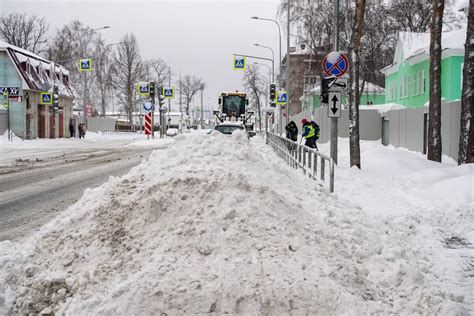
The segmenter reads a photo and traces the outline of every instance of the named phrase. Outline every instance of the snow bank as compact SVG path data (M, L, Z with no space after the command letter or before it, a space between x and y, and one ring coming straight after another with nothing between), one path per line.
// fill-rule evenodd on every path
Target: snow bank
M282 314L430 314L466 312L463 293L436 283L433 279L431 252L440 241L428 239L424 245L417 239L419 223L415 217L403 222L379 221L367 215L361 208L342 201L285 164L256 136L249 142L244 132L235 132L230 137L217 133L179 135L167 149L154 151L150 158L120 178L112 178L102 186L85 192L83 198L25 243L19 245L8 242L0 243L0 314L55 313L69 315L127 315L225 313L250 315L259 314L277 315Z

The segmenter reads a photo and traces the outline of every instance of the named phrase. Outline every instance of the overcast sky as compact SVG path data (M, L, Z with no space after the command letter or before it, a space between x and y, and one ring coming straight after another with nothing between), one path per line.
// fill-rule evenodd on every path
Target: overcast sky
M279 0L235 1L224 0L214 1L189 0L185 1L109 1L67 1L0 0L0 14L8 14L14 12L34 14L46 18L50 25L51 36L59 28L71 21L76 19L93 28L110 24L111 28L100 31L107 43L117 43L125 33L134 33L137 37L142 57L146 59L161 58L171 65L175 80L182 74L193 74L203 79L207 85L204 101L216 106L218 95L225 91L242 90L242 83L243 72L232 70L232 54L237 53L270 57L270 50L253 46L254 43L270 46L275 50L275 60L278 60L278 30L275 23L268 21L259 21L250 19L251 15L276 19ZM285 27L282 22L282 44L283 56L286 52ZM261 67L263 74L268 75L267 68Z

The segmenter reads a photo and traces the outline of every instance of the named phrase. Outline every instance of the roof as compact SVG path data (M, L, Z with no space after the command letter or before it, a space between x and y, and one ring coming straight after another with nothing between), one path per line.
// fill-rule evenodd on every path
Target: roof
M39 91L48 91L52 92L53 85L57 85L59 89L59 95L74 98L75 96L75 92L70 81L65 77L69 75L69 71L57 64L29 51L2 41L0 41L0 51L8 51L14 64L30 90ZM54 67L54 76L50 73Z
M370 82L366 81L364 87L364 93L380 94L384 94L385 93L385 89L384 88ZM320 93L320 85L317 86L308 92L309 95L319 95ZM360 87L363 83L363 80L359 80L359 83Z
M395 70L398 70L398 65L406 60L413 59L413 60L417 59L417 62L425 60L429 58L430 42L430 33L403 32L399 32L398 37L397 44L392 64L382 69L382 72L387 72L395 66L397 66ZM459 51L460 54L464 55L464 44L466 39L467 25L464 25L461 29L442 33L442 48L444 55L448 51Z

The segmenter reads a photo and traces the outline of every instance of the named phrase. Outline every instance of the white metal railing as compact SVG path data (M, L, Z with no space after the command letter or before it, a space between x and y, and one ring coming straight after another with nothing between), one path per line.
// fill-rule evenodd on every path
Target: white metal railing
M329 188L330 192L334 192L334 161L328 156L316 150L303 145L301 145L286 138L282 137L270 132L266 132L266 143L271 146L278 156L285 160L289 166L298 169L298 168L302 169L303 173L313 179L318 180L318 170L321 181L326 182L326 163L327 163L329 174Z

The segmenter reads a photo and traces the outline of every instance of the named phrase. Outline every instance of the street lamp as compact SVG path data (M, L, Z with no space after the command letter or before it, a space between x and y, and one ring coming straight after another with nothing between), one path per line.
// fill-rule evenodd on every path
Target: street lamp
M254 16L250 18L252 19L259 20L270 21L274 22L278 26L279 36L279 65L281 69L281 57L282 59L281 52L281 29L280 25L277 21L273 19L263 18L256 16Z
M272 66L273 68L272 73L274 74L274 52L272 48L268 46L261 45L257 43L255 44L254 45L254 46L261 47L269 49L272 53ZM274 76L272 78L272 82L274 82Z

